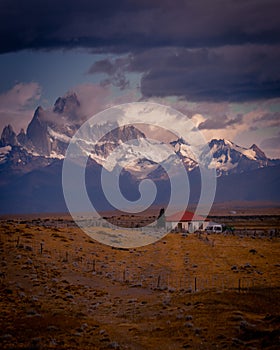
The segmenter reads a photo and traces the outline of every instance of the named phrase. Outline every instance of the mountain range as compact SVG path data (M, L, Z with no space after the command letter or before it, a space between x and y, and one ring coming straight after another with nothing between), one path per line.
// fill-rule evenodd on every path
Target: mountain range
M143 131L133 125L120 126L116 124L110 127L110 132L105 133L106 125L94 125L88 128L79 143L80 151L88 156L86 179L89 196L99 210L109 210L114 209L107 201L101 189L100 176L102 168L110 173L117 164L122 168L120 186L124 195L131 200L135 200L139 197L138 186L140 180L146 178L153 179L159 191L154 204L161 205L167 204L170 191L170 185L166 169L172 169L175 163L182 162L188 174L191 187L190 202L197 202L200 191L200 174L199 169L200 161L205 161L210 151L212 156L206 166L217 170L217 188L215 201L280 201L280 160L268 158L258 146L254 144L248 149L225 139L212 139L207 146L201 146L199 160L194 154L189 141L181 137L168 142L150 140ZM2 130L0 142L0 213L67 212L63 196L61 177L63 160L70 140L85 120L79 100L74 92L56 100L52 110L48 110L38 107L26 131L21 130L17 135L10 124Z

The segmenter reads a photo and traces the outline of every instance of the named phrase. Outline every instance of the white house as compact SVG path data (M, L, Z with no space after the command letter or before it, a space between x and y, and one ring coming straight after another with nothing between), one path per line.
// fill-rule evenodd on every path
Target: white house
M193 212L187 211L182 212L176 213L170 216L166 217L166 228L170 230L174 230L180 232L189 232L191 233L197 230L205 230L209 223L209 221L207 218L197 215L196 216Z

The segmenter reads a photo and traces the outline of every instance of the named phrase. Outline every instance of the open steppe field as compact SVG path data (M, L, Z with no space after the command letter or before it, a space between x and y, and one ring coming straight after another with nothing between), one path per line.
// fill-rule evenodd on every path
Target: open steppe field
M144 349L280 349L280 258L279 217L274 213L261 218L257 215L229 218L227 223L236 227L235 234L208 235L204 233L184 235L171 233L156 243L139 248L126 250L103 245L91 239L73 224L68 217L27 217L20 219L2 219L0 230L0 349ZM225 216L219 220L227 220Z

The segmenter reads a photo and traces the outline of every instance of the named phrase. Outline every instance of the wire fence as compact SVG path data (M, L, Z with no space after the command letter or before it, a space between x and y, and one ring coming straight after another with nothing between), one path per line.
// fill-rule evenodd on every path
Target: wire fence
M246 277L235 274L234 276L223 273L214 273L208 272L202 275L197 274L190 266L186 265L185 269L178 271L169 271L163 268L143 269L139 270L136 266L129 266L121 264L116 261L111 263L93 253L90 254L83 251L82 247L69 247L65 250L55 248L51 249L42 241L36 241L32 235L32 240L28 240L28 233L22 238L19 234L16 238L1 234L0 236L1 250L7 250L6 254L15 250L17 255L24 251L30 253L31 256L41 262L50 263L54 266L61 266L66 269L74 271L89 276L98 275L131 288L144 288L163 291L193 293L204 291L213 290L219 292L232 290L241 293L248 293L263 288L279 287L266 276L256 275ZM5 272L0 271L0 281L4 281L7 277Z

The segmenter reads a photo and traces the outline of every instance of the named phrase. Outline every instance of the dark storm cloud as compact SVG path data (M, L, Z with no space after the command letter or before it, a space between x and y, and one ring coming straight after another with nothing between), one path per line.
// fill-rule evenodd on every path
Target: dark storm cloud
M142 73L141 90L144 98L154 96L161 97L175 95L193 101L243 101L280 96L280 70L279 66L280 22L278 18L280 4L279 0L249 0L245 1L235 0L179 0L175 1L165 0L60 0L37 1L3 0L0 3L0 32L1 38L0 53L28 49L39 50L87 48L93 52L108 52L120 54L130 54L127 59L100 61L90 68L89 73L103 73L107 75L102 84L113 84L122 89L128 87L129 81L125 73L134 72Z
M188 1L182 0L173 1L167 0L101 0L64 0L60 1L50 0L46 1L30 0L23 1L17 0L2 0L0 6L0 20L1 52L15 51L28 48L41 49L86 47L104 50L115 50L119 52L133 51L143 48L170 46L200 47L205 46L218 46L227 44L262 43L280 43L280 28L278 16L280 8L280 3L276 0L251 0L245 1L227 0L192 0Z
M210 118L199 124L198 129L202 130L203 129L207 130L220 129L226 128L230 126L233 126L242 122L243 118L244 117L240 114L233 118L226 117L228 116L220 117L214 117Z
M103 60L95 63L90 69L91 73L101 72L111 75L117 71L142 73L141 90L144 97L151 97L180 96L190 101L244 101L278 97L280 93L280 47L273 45L254 45L228 46L223 47L194 49L170 47L166 48L155 48L132 54L120 60Z
M280 92L280 48L273 46L261 46L248 45L244 46L228 46L217 48L199 49L195 50L183 49L175 51L171 50L165 54L159 53L158 58L159 63L148 69L142 80L142 93L146 96L159 95L157 96L180 95L191 101L243 101L264 98L270 98L279 96ZM151 62L147 57L144 62Z
M126 77L125 72L130 69L130 57L124 56L126 57L122 57L114 59L105 59L95 62L90 68L87 73L89 74L102 73L107 75L106 79L102 80L101 84L105 86L111 84L118 87L122 90L129 87L129 81Z
M109 75L113 75L114 74L119 70L129 70L131 66L132 59L133 59L131 55L127 55L129 56L120 57L113 59L103 59L96 62L92 65L88 71L89 74L100 73L105 73Z

